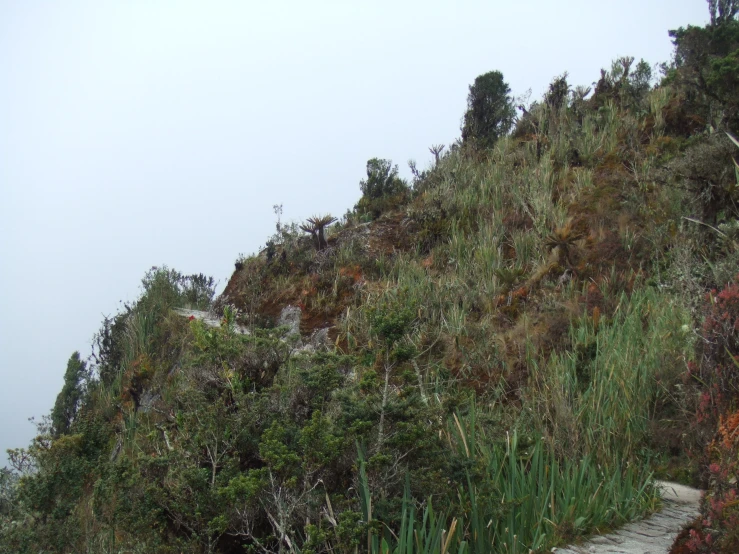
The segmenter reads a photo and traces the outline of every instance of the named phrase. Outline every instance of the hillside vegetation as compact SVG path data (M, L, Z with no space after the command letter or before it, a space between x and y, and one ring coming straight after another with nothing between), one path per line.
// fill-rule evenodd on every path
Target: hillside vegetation
M222 295L214 299L213 279L155 267L146 274L139 299L101 325L90 360L72 354L58 400L29 448L9 451L13 468L0 474L0 552L179 553L221 552L370 553L539 553L656 510L660 504L654 476L710 487L702 518L684 535L679 552L739 552L739 405L739 175L732 158L739 150L730 133L739 130L739 2L709 2L712 24L672 31L676 55L657 77L647 63L621 57L590 88L570 86L566 74L555 78L540 102L514 101L500 72L481 74L471 86L460 140L449 147L433 146L434 162L406 183L390 160L371 159L360 185L362 200L340 220L318 213L299 226L280 222L260 253L240 259ZM175 312L180 307L213 311L222 320L219 328Z

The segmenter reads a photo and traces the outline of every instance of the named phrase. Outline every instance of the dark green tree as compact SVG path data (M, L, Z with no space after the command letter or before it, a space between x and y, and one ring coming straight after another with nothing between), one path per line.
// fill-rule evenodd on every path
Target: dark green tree
M392 164L392 160L373 158L367 161L366 169L367 177L359 182L363 196L354 208L361 213L370 213L373 218L377 218L383 212L407 200L409 191L407 183L398 176L398 166Z
M92 362L101 383L109 385L114 381L120 370L124 354L124 338L126 326L126 319L132 308L126 306L125 311L111 317L105 316L99 330L93 337Z
M570 86L567 80L568 74L566 72L561 75L553 79L549 86L549 90L545 93L544 100L546 104L556 111L560 109L567 104L568 99L570 92Z
M462 137L465 142L472 141L485 148L491 147L498 139L508 133L514 123L515 112L509 86L504 80L502 72L492 71L477 77L470 87L467 102L468 106L464 118L462 130Z
M402 179L398 177L398 165L393 166L391 160L374 158L368 160L366 170L367 174L367 178L360 181L360 187L363 195L371 199L376 199L397 194L404 191L406 187Z
M67 367L64 378L64 385L56 400L55 404L51 413L52 433L55 438L68 433L72 422L77 412L78 407L82 398L84 383L88 377L88 373L86 363L80 359L80 352L74 352L68 361Z
M675 48L673 65L667 70L667 81L679 85L684 92L686 107L706 122L723 124L730 129L735 129L739 123L739 21L735 18L739 5L739 0L714 0L709 2L712 23L704 27L690 26L669 31Z

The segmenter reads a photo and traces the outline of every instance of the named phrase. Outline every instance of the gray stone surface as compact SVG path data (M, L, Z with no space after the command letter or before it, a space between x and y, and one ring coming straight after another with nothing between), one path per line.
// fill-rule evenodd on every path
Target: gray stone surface
M290 327L286 337L295 336L300 336L300 324L302 313L301 307L293 306L286 306L281 312L277 324L279 326L285 326Z
M196 319L203 321L204 324L210 327L220 327L221 323L221 318L210 312L183 308L175 308L174 311L178 314L184 317L193 317ZM247 328L236 324L235 329L238 333L245 334L250 334Z
M156 401L161 397L156 393L150 390L147 390L142 393L138 403L137 411L141 411L143 413L147 413L152 410Z
M677 535L684 525L699 516L699 507L702 491L674 483L658 482L662 490L663 510L641 521L630 523L612 533L591 538L588 542L580 545L572 545L565 548L556 548L551 551L560 554L664 554L668 553Z
M315 331L312 335L310 339L310 343L313 348L317 350L325 349L329 347L331 343L328 334L329 328L323 328Z
M305 345L300 333L300 325L302 314L301 308L296 306L286 306L281 312L277 322L277 326L284 326L288 328L287 332L282 340L292 346L294 354L309 353L331 347L328 336L328 328L316 330ZM201 321L209 327L219 327L223 321L214 314L209 312L176 307L175 312L184 317L192 317ZM244 326L236 325L235 328L238 333L249 335L250 331Z

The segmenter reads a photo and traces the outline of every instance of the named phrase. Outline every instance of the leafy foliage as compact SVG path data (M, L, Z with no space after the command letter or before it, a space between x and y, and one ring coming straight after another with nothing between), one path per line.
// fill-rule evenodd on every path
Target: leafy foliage
M706 295L705 316L702 327L702 340L698 346L698 362L690 364L688 375L699 390L700 400L697 411L697 423L702 427L707 425L712 433L721 417L731 409L739 398L739 370L735 353L739 352L739 277L732 283L728 284L720 291L713 290Z
M633 63L635 59L631 57L622 57L612 62L611 71L601 71L601 77L596 85L594 93L593 100L596 105L603 105L609 100L614 100L624 107L632 109L641 109L644 100L651 87L652 71L650 65L643 59L633 68Z

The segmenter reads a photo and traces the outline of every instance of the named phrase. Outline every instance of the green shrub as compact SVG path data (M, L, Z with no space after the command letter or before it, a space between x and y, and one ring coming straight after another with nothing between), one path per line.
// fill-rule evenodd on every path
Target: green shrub
M367 177L359 182L363 196L354 209L361 214L368 213L374 218L378 218L381 214L406 202L409 197L410 191L408 184L398 176L398 165L393 166L390 160L374 158L368 160L366 169Z

